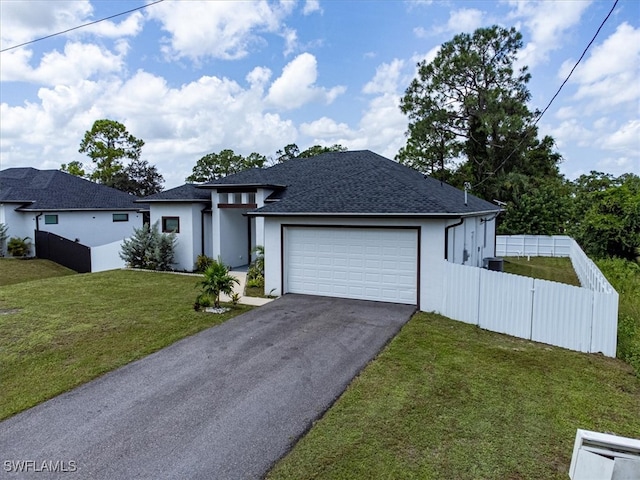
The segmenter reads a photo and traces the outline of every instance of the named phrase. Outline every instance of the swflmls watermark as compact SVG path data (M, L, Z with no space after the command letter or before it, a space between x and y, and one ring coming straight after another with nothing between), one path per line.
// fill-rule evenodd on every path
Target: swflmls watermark
M59 460L45 460L41 461L29 460L5 460L3 463L3 468L5 472L10 473L30 473L28 472L39 473L45 472L50 473L72 473L77 471L77 462L74 460L65 461Z

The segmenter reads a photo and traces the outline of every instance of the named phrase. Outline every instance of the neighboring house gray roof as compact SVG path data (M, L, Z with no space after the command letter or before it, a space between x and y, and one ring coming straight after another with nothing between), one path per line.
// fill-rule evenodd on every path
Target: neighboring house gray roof
M113 188L98 184L76 176L57 170L39 170L34 168L26 167L24 168L11 168L0 171L0 203L21 204L15 209L21 211L53 211L76 210L133 210L137 211L148 209L148 205L134 203L140 198Z
M290 160L265 169L249 169L202 186L200 188L211 188L237 186L262 186L274 188L268 204L250 213L258 215L332 214L457 216L485 212L499 212L500 207L469 194L465 205L465 193L445 183L423 175L417 171L369 151L330 152L310 158Z
M152 203L153 202L203 202L209 202L211 199L211 192L200 188L195 184L188 183L183 185L145 197L144 199L139 201Z

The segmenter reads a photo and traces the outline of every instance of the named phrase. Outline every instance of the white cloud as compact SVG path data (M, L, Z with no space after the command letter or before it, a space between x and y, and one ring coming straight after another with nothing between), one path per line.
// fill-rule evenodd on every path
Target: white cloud
M110 21L103 21L89 26L77 31L79 33L92 33L100 37L115 38L126 36L136 36L141 32L144 24L144 17L142 13L138 11L132 13L119 23L115 23Z
M634 105L640 98L640 84L638 80L638 72L640 68L640 29L636 29L626 23L621 23L615 32L601 43L593 48L590 54L576 69L569 82L579 86L572 99L580 101L581 107L581 113L593 113L603 111L618 111L622 108L631 108L637 115L637 109ZM559 78L565 78L575 63L575 60L566 60L559 71Z
M438 25L428 31L421 27L417 27L413 31L418 38L425 38L433 34L433 36L448 33L458 34L461 33L471 33L486 23L485 12L472 8L462 8L457 10L453 10L449 12L449 18L446 24Z
M602 148L609 150L613 150L626 155L640 158L640 120L636 119L628 122L604 139L602 143Z
M415 27L413 30L414 35L418 38L422 38L421 39L429 37L429 33L425 28L421 27Z
M298 37L296 31L292 29L285 29L283 33L283 37L285 41L284 55L287 56L294 52L297 48Z
M519 53L517 68L527 65L531 68L547 61L549 52L562 48L565 32L579 24L582 15L589 5L590 1L578 1L548 0L543 2L526 0L510 0L509 4L516 8L509 16L510 19L521 19L530 33L531 39Z
M448 30L452 32L472 32L483 25L484 17L484 13L479 10L471 8L464 8L459 10L451 12L447 25Z
M300 127L300 132L314 139L314 142L321 142L338 138L353 138L355 134L346 123L339 123L334 120L327 117L321 117L320 119L307 123L302 123Z
M317 61L315 57L307 52L298 56L285 66L280 77L275 80L269 90L267 101L273 106L286 109L294 109L310 102L317 101L329 104L333 102L335 98L345 92L345 87L339 86L328 89L316 86L317 74Z
M269 153L297 138L297 130L292 121L277 114L267 112L263 92L254 86L268 81L270 71L265 68L256 68L246 76L254 81L252 86L244 88L233 80L206 75L173 89L164 78L141 70L124 82L114 78L95 81L86 81L68 86L59 85L53 88L41 88L38 93L39 101L18 106L10 106L5 103L1 105L0 143L2 150L2 167L33 165L39 168L59 168L60 164L75 160L87 163L89 159L77 152L82 136L98 118L109 118L122 122L132 134L144 140L143 157L156 165L165 178L167 187L175 186L183 182L198 158L208 153L230 147L239 153L246 154L253 152ZM56 151L55 156L49 155L49 151Z
M283 2L276 4L271 4L264 0L230 2L212 1L208 2L180 1L162 3L149 10L149 16L160 21L163 29L170 34L162 51L170 58L186 57L195 60L208 57L227 59L236 59L245 57L251 49L264 43L263 32L278 34L287 28L281 23L291 12L294 6L293 2ZM291 37L290 30L287 36Z
M350 127L345 123L336 121L327 117L322 117L315 121L301 124L300 132L313 139L312 144L328 145L340 144L352 150L369 149L389 158L394 158L398 151L404 144L405 140L404 133L407 127L407 120L398 107L400 99L398 95L388 94L383 94L372 99L363 113L356 129Z
M88 79L101 75L105 75L120 72L124 69L124 55L114 54L98 45L69 42L65 45L63 54L55 50L43 55L38 66L34 68L29 64L33 53L27 49L19 49L3 53L0 81L20 81L36 83L51 86L60 84L69 85L84 79Z
M251 85L252 88L258 88L262 89L266 84L269 80L272 74L271 70L265 67L255 67L246 77L247 82Z
M66 1L62 0L32 0L28 1L1 1L2 15L0 15L0 40L2 48L7 48L11 46L74 27L89 20L93 10L89 0Z
M389 92L390 93L396 92L404 65L404 61L399 59L395 59L390 63L384 63L379 66L373 79L364 86L362 92L368 94L385 93Z
M319 0L306 0L303 9L303 14L305 15L309 15L316 12L322 13L323 12L321 6L320 8L320 4Z

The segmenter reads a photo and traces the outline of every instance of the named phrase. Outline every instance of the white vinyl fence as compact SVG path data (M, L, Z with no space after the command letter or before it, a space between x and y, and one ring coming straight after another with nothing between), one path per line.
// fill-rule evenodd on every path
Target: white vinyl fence
M496 255L501 256L527 255L532 256L570 256L583 287L578 287L542 280L445 262L444 271L444 293L441 313L451 318L480 326L485 329L583 352L599 352L614 358L616 353L617 329L618 295L600 272L570 237L517 237L497 237Z

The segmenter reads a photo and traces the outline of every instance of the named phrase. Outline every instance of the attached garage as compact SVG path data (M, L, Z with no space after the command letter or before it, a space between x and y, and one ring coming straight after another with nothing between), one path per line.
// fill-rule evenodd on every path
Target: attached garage
M296 293L418 305L419 262L419 228L352 227L283 225L283 293Z

